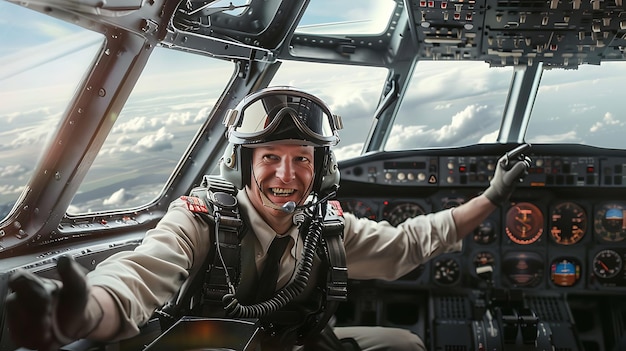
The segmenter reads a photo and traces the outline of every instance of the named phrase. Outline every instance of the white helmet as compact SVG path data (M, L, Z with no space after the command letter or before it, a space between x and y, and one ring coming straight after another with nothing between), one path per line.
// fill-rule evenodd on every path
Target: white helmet
M339 182L339 172L335 156L330 148L339 142L338 130L343 127L340 116L334 115L323 101L315 96L292 87L278 86L265 88L247 96L233 109L227 111L224 122L227 128L227 136L229 143L220 162L220 170L223 177L240 189L250 181L251 155L250 148L271 144L291 144L315 146L315 177L312 189L321 196L335 189Z

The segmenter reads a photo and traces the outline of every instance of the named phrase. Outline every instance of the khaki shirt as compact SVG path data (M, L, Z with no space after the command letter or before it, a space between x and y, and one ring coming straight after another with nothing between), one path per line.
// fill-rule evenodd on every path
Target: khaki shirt
M116 339L126 338L139 333L138 327L149 320L152 314L176 293L192 271L200 268L211 246L209 230L213 230L206 222L188 210L184 202L179 199L171 203L168 211L154 229L148 230L142 242L135 250L116 253L104 261L94 270L88 274L90 284L104 287L115 299L122 313L124 323ZM461 249L451 211L447 209L436 213L414 217L395 227L384 221L378 222L363 218L359 219L349 213L345 213L344 242L349 279L377 279L392 280L397 279L438 254ZM255 234L255 259L258 269L263 265L267 249L276 233L263 221L248 199L246 192L242 189L237 196L242 214L248 222L250 231ZM300 257L303 243L295 226L284 235L292 236L291 246L283 258L277 288L284 286L294 275L297 261Z

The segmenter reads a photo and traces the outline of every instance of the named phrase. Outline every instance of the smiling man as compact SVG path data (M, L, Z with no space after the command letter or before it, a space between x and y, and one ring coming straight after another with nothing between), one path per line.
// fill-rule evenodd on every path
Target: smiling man
M262 351L287 350L425 350L424 344L418 335L400 328L350 326L331 328L328 322L337 302L346 296L346 278L395 280L439 254L461 248L462 239L481 223L500 204L508 199L519 179L525 175L530 164L527 156L507 154L500 159L490 186L484 193L457 207L411 218L396 226L343 213L331 199L338 188L339 172L331 147L337 144L341 120L317 97L291 87L272 87L251 94L226 115L228 144L221 161L221 178L174 201L158 225L147 232L142 244L133 251L120 252L110 257L85 276L73 260L62 256L57 266L62 281L43 279L20 270L11 277L9 285L13 291L7 299L8 321L12 335L18 345L47 351L76 339L119 340L138 334L139 328L155 315L177 318L186 315L210 317L259 319L258 342ZM268 295L256 294L266 286L270 286ZM163 305L176 307L165 310Z

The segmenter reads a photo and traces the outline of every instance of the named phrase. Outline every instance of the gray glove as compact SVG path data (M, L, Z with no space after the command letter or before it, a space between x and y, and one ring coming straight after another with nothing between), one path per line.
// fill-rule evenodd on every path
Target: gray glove
M495 205L500 205L506 202L514 191L516 185L526 176L531 165L531 159L522 153L531 146L528 144L524 144L507 153L498 160L494 175L488 188L484 191L484 195Z
M37 276L25 270L19 269L11 275L8 283L12 293L8 295L6 302L7 320L12 338L17 346L40 350L57 350L62 346L86 336L97 327L103 315L102 308L92 295L86 281L84 268L77 263L69 256L64 256L58 258L57 269L62 281L43 278Z

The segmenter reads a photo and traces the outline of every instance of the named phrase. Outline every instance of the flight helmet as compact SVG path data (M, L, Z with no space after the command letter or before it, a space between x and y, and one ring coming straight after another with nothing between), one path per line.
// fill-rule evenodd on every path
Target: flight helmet
M274 144L289 144L314 146L315 150L314 156L315 174L312 191L321 196L335 189L339 182L339 172L336 160L331 148L339 142L338 130L343 127L340 116L334 115L323 101L317 97L301 90L287 86L276 86L262 89L247 96L233 109L227 111L223 122L227 126L226 136L229 143L220 162L220 170L223 177L240 189L249 184L251 168L251 149L255 147Z

